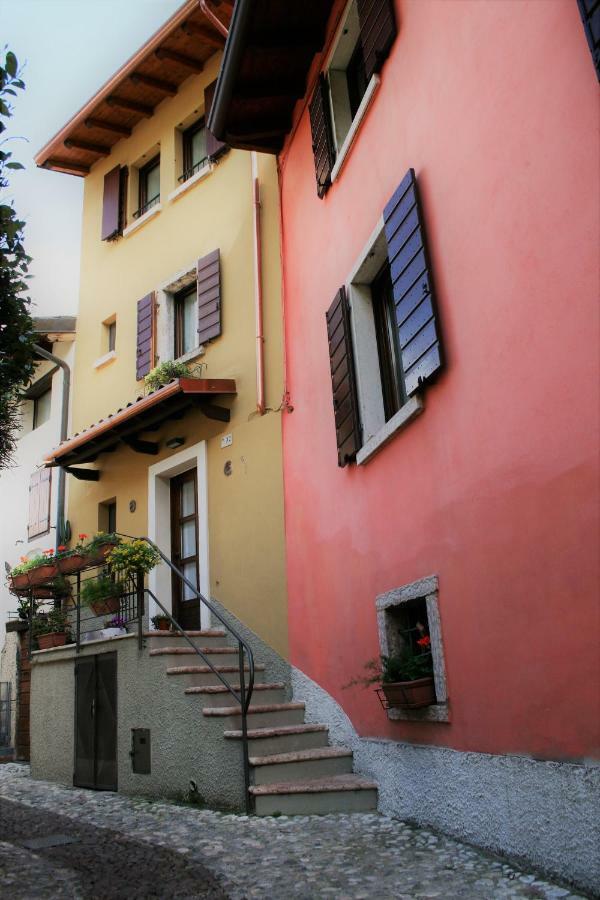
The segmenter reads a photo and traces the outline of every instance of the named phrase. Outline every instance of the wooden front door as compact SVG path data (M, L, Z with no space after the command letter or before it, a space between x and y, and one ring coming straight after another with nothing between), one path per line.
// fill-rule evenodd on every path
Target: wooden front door
M173 563L197 589L199 583L199 576L197 482L197 472L195 468L171 479L171 551ZM200 628L200 602L193 592L174 575L172 581L172 605L174 619L186 630L196 630Z

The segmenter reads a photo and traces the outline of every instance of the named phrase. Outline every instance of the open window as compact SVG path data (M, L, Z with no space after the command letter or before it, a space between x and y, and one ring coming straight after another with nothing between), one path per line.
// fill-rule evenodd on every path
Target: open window
M197 287L195 281L189 285L173 295L174 355L175 359L185 356L198 346L198 316Z

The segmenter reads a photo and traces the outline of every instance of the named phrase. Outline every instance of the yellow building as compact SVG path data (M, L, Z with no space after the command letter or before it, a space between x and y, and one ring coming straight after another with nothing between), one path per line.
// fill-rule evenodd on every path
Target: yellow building
M287 653L287 633L281 444L283 382L278 187L275 157L227 150L208 133L204 124L226 38L193 1L185 4L36 156L37 165L85 178L78 347L73 380L72 437L46 457L50 465L64 464L71 473L68 513L73 535L108 529L153 539L207 595L214 597L285 657ZM198 604L172 585L169 571L164 565L151 574L150 586L186 629L200 626ZM150 393L143 379L154 366L174 359L187 364L191 378Z

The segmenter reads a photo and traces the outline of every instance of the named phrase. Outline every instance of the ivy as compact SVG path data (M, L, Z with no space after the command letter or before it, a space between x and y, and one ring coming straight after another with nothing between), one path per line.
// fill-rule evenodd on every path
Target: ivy
M12 152L7 149L8 138L0 137L0 470L13 463L19 424L19 393L33 378L35 363L33 324L30 313L31 299L28 295L29 265L31 261L24 248L24 221L18 217L12 202L3 195L9 185L9 172L25 168L22 164L12 158ZM10 98L25 87L15 54L5 47L3 52L4 64L0 64L0 135L6 131L6 121L14 114Z

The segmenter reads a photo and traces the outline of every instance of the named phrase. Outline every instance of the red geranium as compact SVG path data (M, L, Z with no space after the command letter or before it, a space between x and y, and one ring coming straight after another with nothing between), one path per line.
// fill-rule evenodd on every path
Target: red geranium
M430 646L430 637L428 636L424 636L416 641L416 642L419 647L426 648Z

